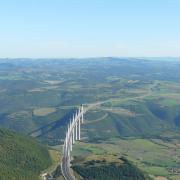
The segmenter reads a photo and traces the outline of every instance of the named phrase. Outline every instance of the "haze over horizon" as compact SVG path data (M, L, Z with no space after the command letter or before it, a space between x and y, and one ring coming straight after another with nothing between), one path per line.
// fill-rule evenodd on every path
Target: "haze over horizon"
M0 58L21 58L25 57L30 58L65 58L72 57L76 58L89 57L180 57L180 25L179 23L180 15L179 9L180 5L180 1L176 0L153 0L144 2L143 0L135 0L117 1L101 0L97 1L93 0L89 1L78 0L69 2L62 0L46 1L48 0L30 1L16 0L12 1L9 0L1 2L0 10L0 24L1 28L0 35Z
M0 180L6 180L10 179L17 180L77 180L81 179L94 180L180 180L180 0L28 0L0 0L0 134Z

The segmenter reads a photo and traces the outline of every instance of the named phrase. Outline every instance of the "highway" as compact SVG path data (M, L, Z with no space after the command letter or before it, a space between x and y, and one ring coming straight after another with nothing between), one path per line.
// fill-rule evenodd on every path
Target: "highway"
M74 122L72 122L70 127L70 129L68 125L68 131L69 129L68 136L66 133L66 136L63 147L63 155L61 161L61 168L62 174L65 179L66 180L75 180L75 178L73 174L71 173L70 166L70 152L72 149L72 142L71 142L72 140L73 132L76 126L76 123L80 122L79 120L83 115L84 114L89 110L96 106L100 105L106 102L109 102L107 101L100 101L102 102L98 102L91 104L86 104L86 109L85 109L77 114L77 116L75 116Z
M70 151L73 149L71 149L72 144L71 140L72 141L73 132L76 126L76 123L80 122L80 120L83 115L89 108L87 108L87 109L78 113L74 120L71 124L72 125L69 129L68 135L65 137L68 139L65 139L63 149L63 154L61 164L61 168L62 174L65 179L66 180L75 180L75 179L72 173L71 174L70 165Z
M120 99L116 99L118 98L114 99L110 99L90 104L86 104L86 109L84 109L82 113L81 111L78 115L79 116L74 116L76 117L74 123L72 123L72 127L70 129L69 136L67 136L67 140L66 138L64 143L63 150L63 154L61 162L61 169L63 176L65 179L66 180L75 180L75 178L71 172L70 167L70 152L72 149L71 144L72 144L71 140L72 142L73 129L75 128L76 124L79 120L79 118L89 110L94 108L95 107L99 105L101 105L107 102L115 101L119 101ZM136 97L132 97L123 99L121 99L121 101L124 101L128 99L136 99L141 98L148 95L149 94L147 94Z

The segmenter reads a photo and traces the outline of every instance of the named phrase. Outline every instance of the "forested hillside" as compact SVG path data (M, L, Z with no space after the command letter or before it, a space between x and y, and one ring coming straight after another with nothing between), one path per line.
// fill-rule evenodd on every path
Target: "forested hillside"
M51 160L46 146L42 145L33 139L26 136L22 136L4 129L0 129L0 179L3 180L8 180L6 179L15 180L34 180L39 179L39 175L41 171L48 167L51 163Z
M35 137L42 142L49 145L59 145L63 143L68 122L79 105L83 104L85 109L90 104L95 104L84 116L84 123L81 128L82 142L77 143L73 151L75 157L77 152L80 156L89 154L93 155L100 151L104 156L113 152L119 156L124 156L138 164L139 168L152 175L165 177L170 179L172 176L176 176L179 169L180 155L179 147L180 133L180 60L165 58L164 61L152 59L118 58L92 58L88 59L42 59L36 60L28 59L0 59L0 128L5 128L28 135Z
M35 61L34 60L18 59L12 61L7 59L1 59L0 68L0 127L9 129L31 135L50 145L62 144L65 133L65 128L72 113L78 105L92 103L101 102L102 104L89 111L85 118L87 123L84 125L83 136L92 141L104 138L135 136L169 136L168 132L172 132L171 137L178 137L180 113L179 109L180 103L180 86L179 75L180 63L177 61L157 61L144 59L94 58L90 59L65 59L53 60L43 59Z
M73 169L85 179L92 180L94 179L99 180L113 180L117 179L124 180L150 180L151 178L143 173L143 172L136 167L128 161L126 159L122 158L122 164L112 163L107 163L105 160L101 161L100 160L94 161L89 161L84 164L77 165L77 164L73 166Z

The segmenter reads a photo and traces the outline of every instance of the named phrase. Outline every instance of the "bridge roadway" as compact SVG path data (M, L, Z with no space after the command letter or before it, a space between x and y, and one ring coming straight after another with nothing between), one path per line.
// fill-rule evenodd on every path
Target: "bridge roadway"
M89 108L88 108L82 112L78 113L77 117L76 115L75 118L74 123L72 123L72 126L70 130L69 135L67 139L67 143L64 143L63 151L63 155L62 159L61 166L62 173L65 179L68 180L73 180L75 179L71 172L70 171L70 153L69 153L71 149L71 142L72 138L73 130L78 122L79 120L82 116Z
M63 156L61 162L61 168L62 174L65 179L66 180L75 180L75 178L71 172L70 167L70 153L69 153L71 149L71 143L73 131L74 127L75 129L76 124L79 120L80 116L81 118L83 113L84 114L89 110L96 106L100 105L106 102L108 102L108 100L104 101L98 102L91 104L89 104L84 111L78 114L79 115L75 117L75 120L72 127L71 127L69 135L67 141L67 143L64 143L63 150Z

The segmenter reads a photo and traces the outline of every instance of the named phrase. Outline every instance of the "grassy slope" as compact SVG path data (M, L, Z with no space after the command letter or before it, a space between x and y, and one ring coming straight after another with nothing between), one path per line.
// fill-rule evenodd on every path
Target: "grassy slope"
M40 172L51 164L51 160L47 149L48 148L43 145L42 145L33 139L28 137L25 137L9 131L7 130L0 129L0 179L25 180L25 179L30 180L34 180L39 179Z
M169 136L179 138L178 134L180 121L180 110L179 112L180 98L179 93L175 92L178 90L166 86L171 84L166 83L152 82L152 84L139 89L132 89L127 91L122 98L108 98L106 103L96 107L86 113L85 118L85 123L82 128L82 133L84 137L88 138L88 140L93 142L99 139L105 139L113 137L140 136L147 137L158 137L163 135L168 138ZM45 129L47 130L50 129L47 133L41 135L40 138L42 139L46 139L49 144L50 141L56 145L56 141L52 142L52 139L61 138L64 132L62 128L58 127L58 122L51 130L48 125ZM176 85L176 88L180 89L180 85ZM63 121L60 119L59 124ZM171 130L171 136L169 133ZM69 114L71 114L71 110Z
M78 105L82 103L86 103L109 100L107 103L95 110L99 112L89 112L89 117L86 116L86 123L82 127L82 137L87 139L92 142L113 137L136 136L140 136L157 137L161 136L169 138L179 138L180 116L180 112L179 108L180 104L180 85L179 81L180 71L180 63L167 63L147 61L115 60L112 59L107 61L103 60L83 61L78 60L65 62L61 61L57 62L52 61L46 62L28 62L28 65L21 62L13 69L9 68L1 70L0 91L0 127L6 127L21 132L29 133L40 128L38 132L42 135L38 137L42 140L51 144L57 144L62 143L61 138L64 138L65 125L70 118L65 115L72 114L73 109ZM45 107L56 108L56 112L47 115L43 117L37 116L33 114L33 110ZM155 167L159 168L155 157L159 157L157 151L154 157L152 154L146 153L142 150L142 154L149 155L146 160L151 163L155 160ZM169 161L173 155L163 150L161 159ZM47 82L47 80L59 80L63 82L55 86ZM161 174L168 173L166 167L160 167ZM148 167L147 171L157 172L147 164L144 168ZM91 151L100 153L100 149L92 148L91 146ZM147 152L152 152L157 149L151 148ZM140 148L144 141L137 145ZM112 110L104 110L104 108L112 108ZM170 165L176 163L170 160ZM84 153L90 153L87 149ZM26 69L28 73L23 73ZM126 153L129 154L129 148Z
M20 132L30 133L37 129L39 131L33 134L38 135L41 140L50 144L59 144L59 139L64 137L64 132L62 127L67 123L68 118L64 120L64 116L72 111L77 105L81 104L114 99L120 102L110 101L109 105L113 107L119 106L118 103L127 105L123 107L129 110L131 115L135 114L135 117L128 116L128 112L118 113L114 111L107 111L103 114L109 114L104 120L105 126L112 127L112 133L108 132L101 133L97 136L105 137L112 136L143 135L149 133L156 134L165 129L174 130L174 127L180 127L180 114L178 106L180 101L177 101L180 92L179 77L179 71L180 63L170 62L163 63L158 61L151 61L109 58L105 59L101 59L97 59L81 61L82 60L56 61L15 61L1 64L0 95L0 120L1 118L0 126ZM167 97L158 105L158 97L163 95ZM48 110L43 108L55 108L56 111L48 114ZM97 128L101 128L100 122L92 124ZM144 102L144 98L151 97L150 102ZM150 108L151 105L158 108L158 112ZM170 111L161 105L172 107ZM47 115L42 117L35 113L39 110L40 115ZM166 119L163 117L163 113L168 115ZM107 128L103 131L109 131ZM169 116L172 112L173 116Z
M133 161L139 168L143 170L149 174L156 176L172 177L176 174L172 174L169 170L173 168L176 169L179 167L180 160L179 156L180 154L179 145L177 140L171 141L165 141L158 139L139 139L133 138L121 139L112 139L108 141L104 141L98 144L92 143L78 143L74 146L73 153L73 157L78 157L85 158L85 161L89 161L98 159L99 160L103 160L103 158L110 162L120 156L124 156L131 161Z
M114 99L109 99L109 101L94 109L88 112L85 117L88 123L84 125L84 135L90 138L92 137L97 138L121 136L153 136L151 135L158 136L165 132L169 130L177 134L179 128L178 125L180 124L179 111L180 100L179 91L180 87L178 84L157 82L155 80L152 84L139 89L135 89L129 90L129 94L134 93L133 97L127 95L126 93L125 97ZM109 114L101 121L97 121L95 120L101 117L107 114ZM97 137L93 136L94 131ZM101 113L98 117L96 116Z

